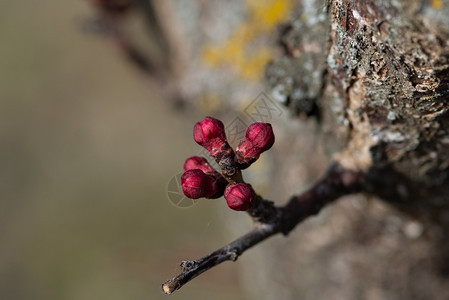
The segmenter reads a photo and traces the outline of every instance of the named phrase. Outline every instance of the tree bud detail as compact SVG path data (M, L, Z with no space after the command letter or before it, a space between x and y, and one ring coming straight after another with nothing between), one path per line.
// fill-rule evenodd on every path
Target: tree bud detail
M252 207L256 199L256 195L252 188L248 184L240 183L236 183L230 184L226 187L224 194L228 205L231 209L238 211L245 211Z
M192 199L197 199L202 197L209 198L213 197L217 192L217 184L215 179L211 176L205 174L202 170L198 169L192 169L186 171L181 178L181 182L183 193L188 197Z
M236 150L236 159L242 169L246 168L259 158L261 154L272 147L274 143L275 139L271 124L257 122L250 125L247 129L244 140L240 143Z
M223 147L227 145L227 141L226 137L223 123L221 121L211 117L206 117L203 121L196 123L194 127L194 140L200 145L210 152L211 155L215 157L221 152Z
M187 159L184 164L184 171L186 171L194 169L199 169L205 173L208 174L213 174L217 173L217 172L208 162L204 157L194 156Z

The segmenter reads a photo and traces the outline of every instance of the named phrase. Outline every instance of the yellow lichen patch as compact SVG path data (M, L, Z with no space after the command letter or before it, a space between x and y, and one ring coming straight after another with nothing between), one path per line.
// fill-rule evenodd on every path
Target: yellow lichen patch
M254 55L246 60L245 63L238 66L238 72L243 78L251 80L255 80L259 79L264 72L265 65L268 63L272 56L272 52L267 49L261 49L258 51L256 51Z
M443 5L443 2L440 0L432 0L432 5L434 8L439 10L442 9Z
M282 21L288 16L291 11L293 6L291 1L268 0L264 1L256 0L248 0L247 2L249 9L250 14L253 20L259 24L263 28L271 28L277 24Z
M264 68L272 55L271 49L268 44L263 42L263 38L273 31L276 25L287 18L292 10L293 4L291 0L267 0L261 1L251 0L247 0L247 18L235 30L224 43L219 45L205 44L202 50L202 59L205 64L213 68L228 67L241 78L249 80L257 80L262 77Z

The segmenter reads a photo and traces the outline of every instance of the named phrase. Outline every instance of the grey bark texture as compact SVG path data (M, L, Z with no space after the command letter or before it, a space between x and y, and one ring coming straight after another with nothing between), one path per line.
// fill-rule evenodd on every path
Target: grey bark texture
M273 276L268 280L260 277L261 285L272 286L273 294L264 289L250 291L261 300L275 297L282 299L449 299L449 42L449 1L322 1L302 0L293 20L279 28L279 43L285 54L267 67L266 76L272 88L283 97L286 105L303 119L314 117L316 121L305 121L296 133L298 144L290 143L276 163L278 175L290 168L290 177L315 179L321 168L317 161L336 160L346 167L367 172L366 195L340 201L316 220L305 224L286 240L275 239L263 250L256 249L251 270L266 268ZM298 161L296 150L313 159ZM298 169L297 174L291 170L293 165ZM284 185L294 185L287 180Z

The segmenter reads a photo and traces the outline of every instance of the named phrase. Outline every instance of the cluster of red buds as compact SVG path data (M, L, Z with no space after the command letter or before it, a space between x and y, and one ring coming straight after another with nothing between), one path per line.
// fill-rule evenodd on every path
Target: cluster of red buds
M205 158L196 156L188 158L184 165L184 173L181 178L182 188L185 195L190 198L197 199L202 197L212 199L218 198L224 195L228 205L231 209L239 211L246 211L254 206L258 198L250 185L245 183L242 178L241 170L247 168L258 159L263 152L271 148L275 140L272 128L270 124L257 122L250 125L247 129L245 137L238 146L235 153L227 141L224 126L221 121L211 117L206 117L203 121L196 123L194 127L194 138L197 143L205 148L212 156L218 164L221 169L221 174L212 167Z

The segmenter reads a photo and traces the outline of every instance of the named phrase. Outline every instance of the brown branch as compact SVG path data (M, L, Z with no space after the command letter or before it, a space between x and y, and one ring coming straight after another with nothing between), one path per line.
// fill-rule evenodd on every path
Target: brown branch
M248 249L271 236L280 233L286 235L299 223L308 217L317 214L326 204L335 200L345 195L362 191L363 173L344 169L339 165L335 164L329 170L325 177L313 187L302 195L293 197L290 200L284 207L273 207L272 202L261 199L259 206L250 214L256 222L256 226L251 231L227 245L215 251L204 257L194 261L183 261L181 264L182 273L167 281L162 285L162 289L166 295L172 293L194 278L206 271L225 261L234 261Z
M182 273L170 280L169 280L162 285L162 288L165 294L170 294L181 287L188 282L199 275L213 267L225 261L234 261L246 250L270 236L278 232L279 232L275 224L262 224L264 225L257 226L251 231L227 245L219 249L204 257L194 261L183 261L181 264Z

